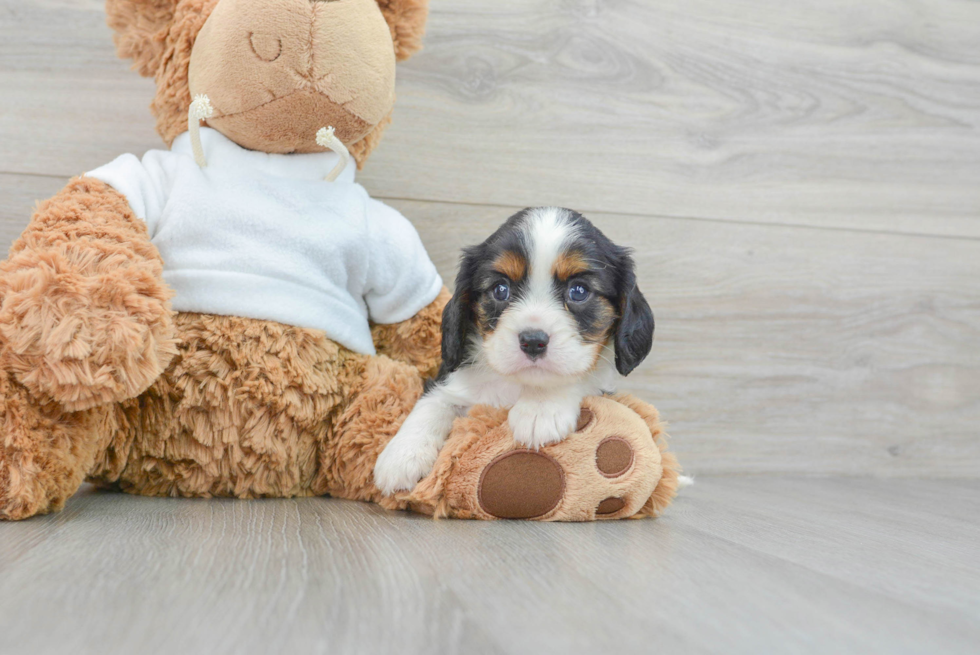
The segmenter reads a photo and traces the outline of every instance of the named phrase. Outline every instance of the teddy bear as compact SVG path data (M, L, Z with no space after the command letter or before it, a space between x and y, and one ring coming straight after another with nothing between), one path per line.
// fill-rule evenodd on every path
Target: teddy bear
M373 465L440 365L440 320L449 296L409 220L371 197L353 179L382 138L394 104L395 65L419 50L427 14L427 0L106 0L106 12L119 54L157 82L151 109L167 149L121 158L70 181L58 195L41 203L0 268L0 519L14 520L59 510L85 480L104 488L145 495L237 498L324 496L368 501L443 518L585 520L659 515L675 495L679 470L654 407L627 395L586 398L576 433L537 452L516 447L503 410L479 406L458 420L433 469L412 491L384 497L371 481Z

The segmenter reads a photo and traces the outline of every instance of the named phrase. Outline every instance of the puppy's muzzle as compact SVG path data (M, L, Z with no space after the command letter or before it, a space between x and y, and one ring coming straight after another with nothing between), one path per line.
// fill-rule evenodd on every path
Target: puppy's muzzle
M542 356L546 353L547 348L550 338L548 334L540 330L522 331L519 335L519 341L521 349L532 361Z

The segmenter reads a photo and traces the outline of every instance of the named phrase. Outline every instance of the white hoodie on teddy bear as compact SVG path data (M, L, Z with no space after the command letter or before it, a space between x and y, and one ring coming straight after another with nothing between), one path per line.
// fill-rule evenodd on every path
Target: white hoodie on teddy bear
M164 263L164 279L176 292L172 307L180 311L240 316L323 330L332 339L358 353L375 354L368 319L387 325L409 319L435 299L444 285L411 223L401 213L374 199L354 179L354 163L350 163L335 182L323 181L340 159L334 152L280 155L245 150L215 130L202 127L201 138L208 165L202 169L195 162L188 132L176 138L170 151L152 150L141 160L129 153L85 175L104 181L125 196L136 215L146 221L152 243L159 249Z

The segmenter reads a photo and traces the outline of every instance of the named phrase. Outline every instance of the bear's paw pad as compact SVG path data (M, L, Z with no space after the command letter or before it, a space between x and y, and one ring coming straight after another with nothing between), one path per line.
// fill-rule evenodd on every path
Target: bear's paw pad
M508 519L528 519L540 517L552 511L562 499L565 489L564 472L556 460L547 454L529 450L514 450L499 455L483 470L478 487L479 503L483 510L494 517Z

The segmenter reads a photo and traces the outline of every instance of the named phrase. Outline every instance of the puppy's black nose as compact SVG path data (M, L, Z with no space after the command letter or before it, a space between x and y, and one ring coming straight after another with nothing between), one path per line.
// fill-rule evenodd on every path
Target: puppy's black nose
M519 340L521 349L527 356L533 360L543 355L546 351L550 339L548 334L540 330L530 330L519 333Z

